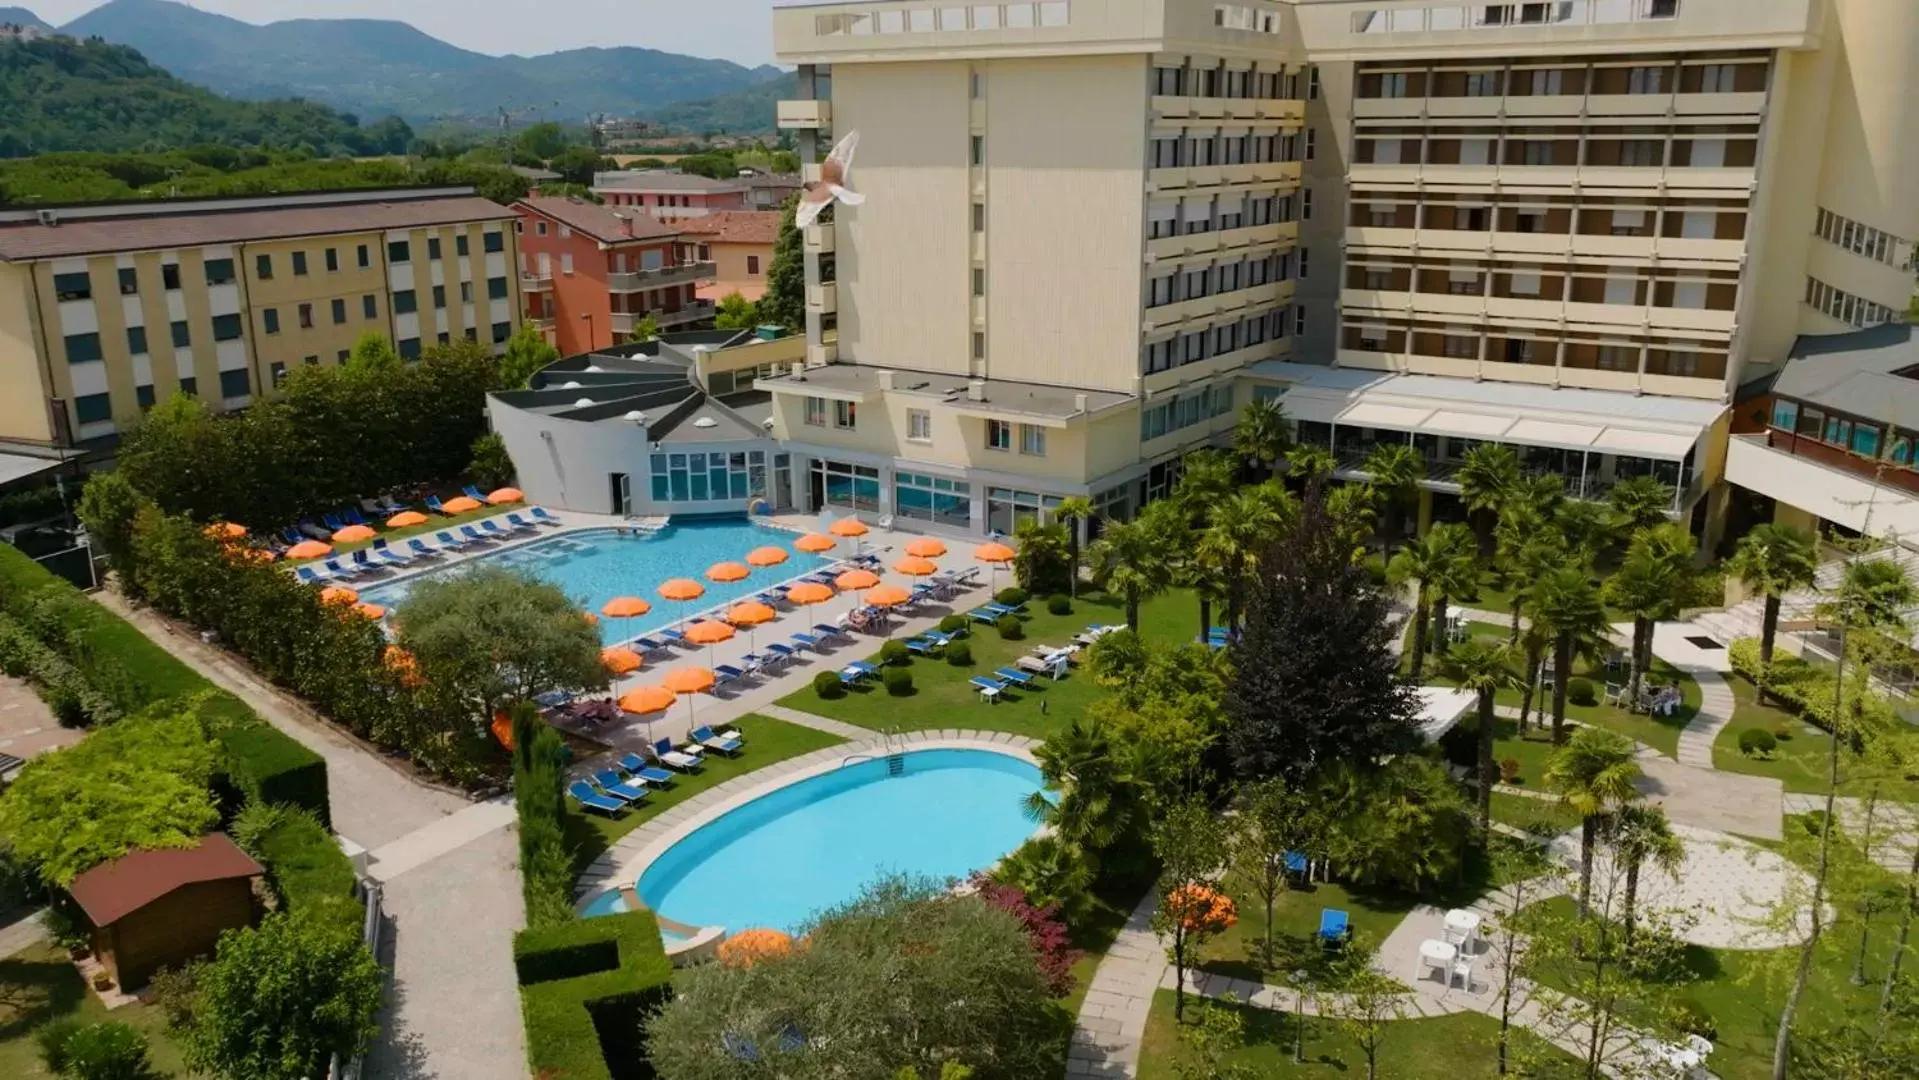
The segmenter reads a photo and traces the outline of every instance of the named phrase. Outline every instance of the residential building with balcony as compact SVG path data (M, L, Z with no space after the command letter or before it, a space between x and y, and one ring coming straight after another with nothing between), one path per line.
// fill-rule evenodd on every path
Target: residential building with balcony
M385 335L406 358L460 337L501 348L517 326L521 309L512 211L461 188L182 200L0 211L0 379L0 439L51 446L104 445L164 396L191 393L219 408L239 408L272 389L293 366L343 362L356 339L370 330Z
M689 328L713 317L714 304L696 297L698 281L714 277L714 263L684 259L679 230L639 211L605 206L574 197L533 197L516 202L520 240L520 274L526 301L525 317L540 327L563 354L575 355L632 341L642 321L650 316L660 329Z
M748 199L754 188L749 178L718 180L704 176L659 170L626 170L596 173L589 189L609 206L620 208L634 208L650 216L669 222L718 212L759 208Z
M682 245L694 261L714 263L714 278L699 285L698 298L716 302L737 291L748 301L758 301L766 292L767 278L781 222L781 211L724 211L700 217L680 219L675 224L682 234Z

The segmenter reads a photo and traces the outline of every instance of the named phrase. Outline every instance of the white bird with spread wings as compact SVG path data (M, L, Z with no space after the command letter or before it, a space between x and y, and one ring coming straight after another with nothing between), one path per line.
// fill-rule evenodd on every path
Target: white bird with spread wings
M852 207L865 202L865 196L846 188L859 138L858 131L852 131L839 141L821 167L821 179L804 183L796 217L796 224L802 228L812 225L826 208L836 200Z

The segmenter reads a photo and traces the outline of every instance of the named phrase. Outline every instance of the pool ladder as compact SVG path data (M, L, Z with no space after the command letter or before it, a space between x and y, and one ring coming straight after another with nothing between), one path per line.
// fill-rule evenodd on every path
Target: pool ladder
M905 771L904 757L903 753L893 753L886 756L888 777L898 777L903 775Z
M839 767L842 768L867 761L877 760L884 757L889 778L903 776L906 770L903 751L891 749L893 742L901 737L893 730L882 731L880 743L881 753L864 753L854 754L843 757Z

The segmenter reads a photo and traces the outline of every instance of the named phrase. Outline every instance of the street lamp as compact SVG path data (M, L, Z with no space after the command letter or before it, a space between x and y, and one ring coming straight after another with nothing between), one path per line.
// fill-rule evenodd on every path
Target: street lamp
M1295 1065L1303 1064L1304 998L1310 973L1303 969L1297 969L1291 973L1290 979L1296 991L1296 1008L1295 1041L1293 1060Z

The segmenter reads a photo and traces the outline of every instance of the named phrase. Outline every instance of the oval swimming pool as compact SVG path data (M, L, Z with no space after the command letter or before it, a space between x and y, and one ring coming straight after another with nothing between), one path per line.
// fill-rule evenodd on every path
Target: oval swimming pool
M647 907L676 922L738 931L762 926L792 932L815 913L850 900L882 873L958 878L993 864L1036 831L1023 809L1025 798L1042 787L1038 767L1020 758L994 751L952 748L923 750L859 761L774 790L688 833L642 872L637 893Z

